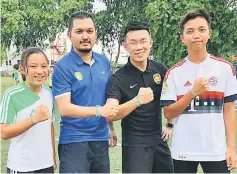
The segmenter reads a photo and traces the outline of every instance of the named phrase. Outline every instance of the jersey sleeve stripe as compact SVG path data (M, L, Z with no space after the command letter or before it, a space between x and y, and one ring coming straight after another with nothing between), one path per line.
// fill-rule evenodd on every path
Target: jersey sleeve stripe
M214 56L215 55L212 55L209 57L213 59L227 64L230 65L232 72L233 76L236 76L236 72L234 66L226 60L222 58Z
M17 90L21 88L21 85L16 85L18 86L15 86L11 88L9 88L6 90L2 99L2 103L1 116L1 121L3 121L5 116L4 114L6 109L8 108L8 105L6 105L6 101L9 96L9 95L12 91Z
M2 107L1 119L1 123L5 123L7 119L8 115L8 111L9 109L13 109L14 108L9 108L9 103L11 99L11 96L16 93L20 92L24 90L25 89L20 86L20 88L17 88L7 91L6 95L4 97L2 104L3 104Z
M187 60L183 59L178 63L176 64L172 67L168 69L164 79L164 83L168 78L169 74L170 74L171 70L175 69L175 68L180 66L184 64L186 61Z

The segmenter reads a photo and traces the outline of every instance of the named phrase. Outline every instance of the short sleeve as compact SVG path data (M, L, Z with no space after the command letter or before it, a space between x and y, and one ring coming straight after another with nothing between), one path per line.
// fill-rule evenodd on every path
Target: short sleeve
M118 77L119 76L113 75L112 75L107 86L106 95L108 100L110 98L116 99L120 102L122 98L121 82Z
M52 77L52 91L55 98L57 98L64 95L71 94L72 85L71 84L71 78L69 74L69 71L67 72L60 66L56 64L54 68L53 74Z
M235 68L231 66L231 68L229 65L226 71L226 82L224 94L224 100L225 104L227 102L232 102L236 100L237 100L237 81L236 77Z
M163 106L167 106L175 102L176 100L177 102L177 98L175 86L173 74L173 71L168 70L166 73L162 88L161 99L160 105L163 107Z
M6 91L2 99L1 117L1 123L4 124L13 124L15 120L16 114L17 113L13 102L11 97L10 92Z

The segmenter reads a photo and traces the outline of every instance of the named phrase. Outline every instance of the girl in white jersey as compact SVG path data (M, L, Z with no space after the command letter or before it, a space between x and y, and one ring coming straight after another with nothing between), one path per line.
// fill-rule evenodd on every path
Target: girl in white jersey
M22 74L24 74L26 78L25 82L6 90L2 100L1 123L1 137L6 140L11 138L11 143L9 148L7 164L7 173L19 173L23 172L38 173L53 173L56 166L55 159L54 141L53 112L54 101L51 90L43 85L48 76L48 60L44 52L38 48L28 48L22 53L21 60L21 65L20 69Z

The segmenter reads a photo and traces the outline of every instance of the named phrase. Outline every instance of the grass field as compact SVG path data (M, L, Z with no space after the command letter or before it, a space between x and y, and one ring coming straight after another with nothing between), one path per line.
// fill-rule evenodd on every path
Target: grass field
M111 169L111 173L121 173L121 146L118 146L121 145L121 132L120 121L118 121L114 123L116 130L118 138L118 142L119 145L115 147L110 149L110 157ZM5 173L6 171L6 166L8 149L10 141L6 141L1 139L1 172L0 170L1 173ZM13 79L10 77L1 77L1 97L6 89L9 87L14 85ZM56 146L57 148L59 133L59 117L57 117L55 123L55 138ZM200 167L199 168L198 172L201 173L202 173L202 171ZM236 173L237 173L237 169L236 169L231 172ZM58 173L58 167L57 170L54 172Z

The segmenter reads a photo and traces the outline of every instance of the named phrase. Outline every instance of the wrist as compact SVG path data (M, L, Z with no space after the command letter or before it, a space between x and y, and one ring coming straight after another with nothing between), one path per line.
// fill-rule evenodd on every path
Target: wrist
M236 146L235 145L232 145L228 146L228 149L232 149L235 150L236 148Z
M100 112L101 114L100 110L101 106L100 105L96 105L96 117L100 117Z
M166 127L171 128L175 127L174 126L174 124L169 122L167 124L166 122Z
M189 92L192 96L194 99L197 95L196 92L193 92L192 88L190 91L189 89Z
M32 125L33 126L36 124L35 119L34 121L33 116L30 116L29 118Z
M137 104L137 105L139 108L142 104L140 99L140 95L138 95L135 97Z

